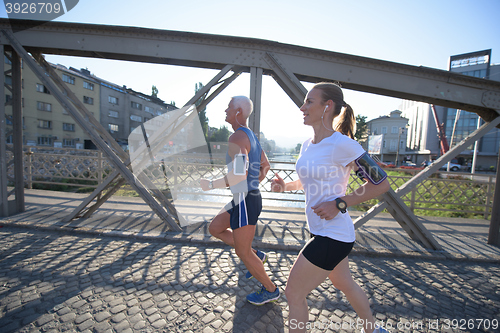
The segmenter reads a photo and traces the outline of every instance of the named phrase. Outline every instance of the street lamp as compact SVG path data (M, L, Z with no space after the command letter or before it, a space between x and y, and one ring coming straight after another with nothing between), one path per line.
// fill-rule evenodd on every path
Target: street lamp
M396 156L395 162L396 168L398 165L399 154L400 146L400 141L401 135L403 132L405 128L409 127L408 124L403 127L400 127L398 133L398 139L397 143Z

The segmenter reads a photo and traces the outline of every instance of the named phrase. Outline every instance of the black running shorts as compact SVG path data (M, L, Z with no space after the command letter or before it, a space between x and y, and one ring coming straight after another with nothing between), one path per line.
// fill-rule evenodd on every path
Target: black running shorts
M350 243L343 242L322 236L311 235L312 237L303 248L301 252L307 260L309 260L312 264L326 270L332 271L342 260L348 256L353 247L354 242Z

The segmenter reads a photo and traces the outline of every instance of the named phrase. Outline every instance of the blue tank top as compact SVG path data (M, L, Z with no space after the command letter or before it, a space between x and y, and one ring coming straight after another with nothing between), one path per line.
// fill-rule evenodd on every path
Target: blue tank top
M245 127L241 127L236 130L243 130L247 135L249 139L251 147L248 153L249 166L248 170L247 181L248 191L256 190L259 189L259 179L261 159L262 149L260 144L255 134L249 129ZM231 158L227 152L226 157L226 163L228 166L228 171L232 170Z

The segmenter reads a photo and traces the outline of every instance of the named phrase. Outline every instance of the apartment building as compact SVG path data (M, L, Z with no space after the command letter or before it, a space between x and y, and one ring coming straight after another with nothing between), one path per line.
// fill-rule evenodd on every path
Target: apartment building
M88 135L79 127L68 112L59 104L55 98L32 71L23 66L22 75L23 145L45 146L83 149L85 144L89 139ZM100 96L97 82L81 75L77 72L67 69L59 65L53 65L54 69L75 95L95 117L99 117L99 103ZM6 88L6 101L11 100L10 92ZM6 113L9 117L12 113L12 108L6 107ZM7 84L11 84L12 78L7 75L6 80ZM5 57L6 70L10 64L9 59ZM13 124L7 117L7 128ZM7 139L7 144L12 142L11 134Z
M401 116L402 112L398 110L394 110L388 115L379 117L375 119L368 121L367 125L369 137L369 141L371 136L383 135L382 140L381 152L379 159L385 162L395 163L397 159L397 165L400 165L402 161L406 160L406 152L407 130L408 119Z
M139 125L157 116L177 108L173 105L165 103L159 99L110 82L91 74L88 69L77 69L60 65L51 64L52 67L86 108L124 149L128 148L128 135ZM96 149L90 138L73 119L69 112L62 107L38 78L29 68L22 68L22 75L23 141L23 145L86 149ZM7 131L12 128L12 122L9 117L12 113L12 108L6 107ZM10 60L5 56L5 69L9 70ZM9 90L5 89L7 103L11 98ZM11 84L12 78L7 74L5 78L7 84ZM12 143L12 134L6 138L8 143Z

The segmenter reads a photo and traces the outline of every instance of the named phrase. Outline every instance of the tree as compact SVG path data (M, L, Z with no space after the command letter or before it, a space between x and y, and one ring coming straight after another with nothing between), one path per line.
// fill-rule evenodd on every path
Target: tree
M368 128L366 121L367 117L365 116L357 115L356 118L356 128L355 139L360 142L366 141Z
M198 114L200 122L205 138L208 139L208 123L209 119L206 115L206 108L201 109L203 110L198 110ZM200 82L196 84L195 85L195 93L196 93L203 88L203 84ZM198 107L201 104L202 100L201 98L194 104Z
M158 97L158 90L156 86L154 84L152 87L152 92L151 96L156 97Z
M175 107L176 106L175 101L171 101L170 104Z
M232 134L226 126L221 126L218 130L214 131L209 141L214 142L227 142L229 137Z
M295 153L298 153L296 154L300 153L301 148L302 144L300 143L299 142L295 148Z

